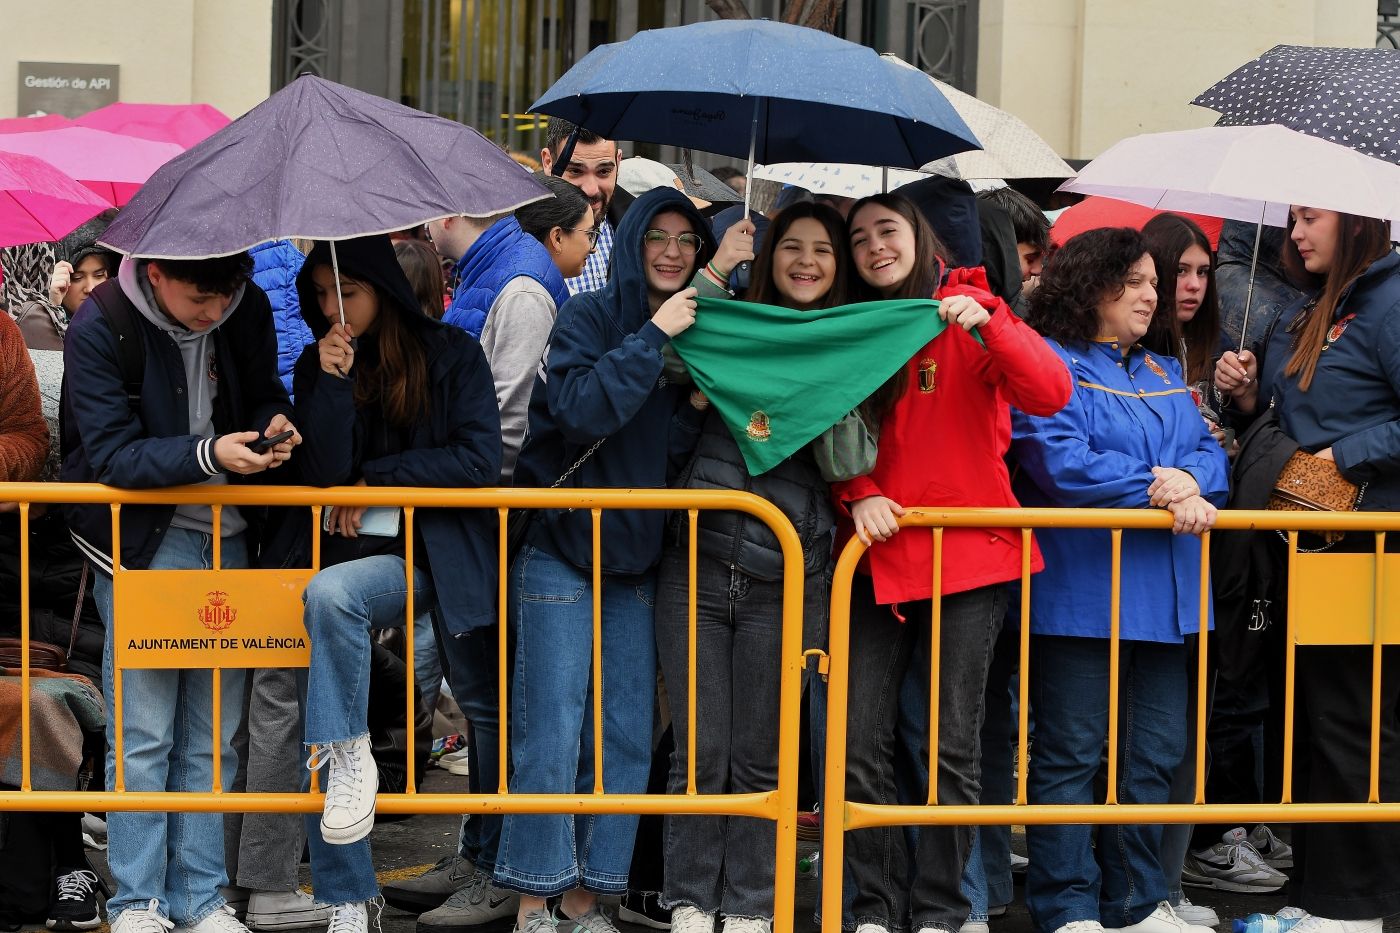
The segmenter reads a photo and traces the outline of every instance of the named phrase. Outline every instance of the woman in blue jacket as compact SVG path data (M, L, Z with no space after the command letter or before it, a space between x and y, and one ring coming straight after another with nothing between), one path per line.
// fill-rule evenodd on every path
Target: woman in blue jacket
M1021 474L1017 495L1023 505L1080 508L1169 508L1175 520L1173 531L1124 531L1121 551L1121 717L1118 732L1120 802L1166 803L1172 776L1186 747L1187 638L1200 630L1200 533L1211 526L1227 492L1226 456L1200 417L1176 359L1140 348L1157 307L1155 266L1141 233L1125 228L1090 231L1072 239L1055 254L1031 299L1029 320L1068 365L1075 384L1069 405L1052 417L1035 417L1013 410L1013 449ZM1056 529L1037 532L1046 567L1031 583L1030 697L1036 714L1035 752L1029 777L1029 799L1036 804L1090 804L1107 733L1112 538L1107 530ZM1027 903L1037 928L1052 933L1097 933L1105 928L1140 933L1206 933L1206 928L1189 926L1173 912L1159 858L1161 828L1153 824L1103 827L1095 850L1088 825L1028 826Z
M1358 511L1400 511L1400 257L1393 251L1389 222L1296 205L1292 207L1282 259L1291 279L1307 285L1304 296L1282 312L1259 348L1224 355L1215 370L1216 386L1230 395L1232 408L1248 417L1271 406L1277 413L1281 430L1304 452L1334 463L1342 478L1364 488ZM1296 800L1324 802L1363 802L1369 798L1373 651L1370 646L1318 646L1299 647L1296 654ZM1400 825L1392 823L1299 824L1294 831L1295 868L1289 902L1309 913L1294 929L1307 933L1380 933L1383 917L1400 912L1400 887L1394 867L1400 860ZM1400 693L1395 678L1400 648L1382 648L1383 683L1380 710L1381 800L1400 798ZM1374 551L1374 536L1352 533L1335 546L1340 551ZM1395 551L1397 534L1387 538L1388 548Z
M387 235L338 241L339 287L327 243L316 244L297 280L302 313L318 341L305 349L295 368L296 410L309 456L301 459L302 476L314 485L477 487L496 485L501 463L500 428L491 374L478 343L463 332L425 317L399 264ZM330 928L346 933L367 928L367 902L379 895L366 838L373 826L377 776L366 725L371 630L405 624L407 523L398 508L339 507L328 510L321 538L321 568L304 593L306 624L312 648L303 740L318 747L309 767L328 765L320 826L308 825L315 888L320 899L335 906ZM426 612L436 609L449 634L459 635L494 621L495 568L494 517L456 509L419 509L413 523L413 573L415 625L427 624Z
M684 464L703 424L705 400L664 377L662 348L695 320L695 290L686 286L714 254L709 226L684 195L673 189L656 189L636 200L617 229L610 280L602 290L577 295L563 304L551 338L544 372L534 383L526 439L515 471L516 484L542 487L665 488ZM593 554L592 512L583 509L543 513L511 568L509 613L517 643L511 708L513 793L591 793L593 786L592 656L593 628L592 566L596 556L602 572L603 785L613 793L644 793L649 777L656 668L653 626L655 571L661 553L664 512L609 510L602 512L601 553ZM510 815L504 821L495 870L496 884L521 892L518 931L611 933L614 928L597 906L597 895L625 893L637 821L636 815ZM562 894L559 916L551 917L544 898Z

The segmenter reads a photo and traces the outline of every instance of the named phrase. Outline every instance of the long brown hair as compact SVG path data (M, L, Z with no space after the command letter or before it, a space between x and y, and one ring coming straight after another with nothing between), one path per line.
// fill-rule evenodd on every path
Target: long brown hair
M1289 234L1283 245L1283 263L1285 271L1291 279L1317 291L1317 296L1294 337L1292 354L1284 369L1284 376L1298 376L1298 388L1305 392L1309 389L1343 293L1370 265L1391 250L1390 225L1379 219L1338 212L1338 234L1330 271L1324 275L1315 275L1307 271L1291 234L1295 222L1291 211L1287 227Z
M417 313L410 309L400 309L394 299L373 284L362 280L354 280L359 287L373 290L379 302L379 312L370 330L377 342L378 358L376 364L358 373L354 381L354 401L357 408L380 405L388 422L396 427L407 427L421 420L429 407L426 352L422 340L406 325L405 314ZM342 281L353 281L342 272Z
M1155 265L1158 278L1158 304L1148 332L1142 343L1150 349L1176 358L1185 343L1184 377L1187 386L1208 379L1213 371L1216 352L1220 337L1220 310L1215 278L1215 260L1208 238L1198 225L1188 218L1173 213L1163 213L1154 217L1143 226L1142 232ZM1183 324L1177 319L1176 300L1176 283L1182 255L1193 245L1201 248L1210 261L1207 285L1197 312L1189 322Z
M847 216L848 243L852 223L861 209L872 204L884 207L902 217L912 227L915 247L914 263L910 274L891 298L931 299L941 285L942 273L949 261L949 253L919 209L905 197L892 193L880 193L856 200ZM860 413L867 424L876 427L887 413L893 409L908 387L908 366L904 365L860 406ZM879 300L886 297L863 280L858 273L851 276L852 295L858 300Z
M773 258L780 243L793 224L799 219L813 219L821 224L832 243L836 261L836 269L830 289L817 304L817 308L829 308L847 303L851 262L844 222L838 213L830 206L813 202L798 202L782 209L771 221L753 265L750 288L745 298L756 303L783 306L786 301L777 288L772 276Z

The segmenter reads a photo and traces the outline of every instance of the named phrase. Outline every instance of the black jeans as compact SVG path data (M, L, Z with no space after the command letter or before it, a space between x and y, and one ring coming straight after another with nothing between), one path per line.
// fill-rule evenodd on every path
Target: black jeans
M927 601L898 606L907 621L900 623L889 606L876 605L870 577L856 573L853 585L850 643L850 685L847 730L847 799L860 802L897 803L898 795L894 769L900 689L917 649L927 658L932 604ZM914 871L910 882L908 842L901 827L886 827L848 832L845 848L845 868L856 889L850 918L843 918L843 925L874 923L891 930L908 925L915 930L930 927L950 933L958 933L970 907L959 882L972 842L971 826L923 826L912 857ZM998 584L942 598L938 770L938 802L949 805L976 805L980 794L980 730L984 715L984 693L993 647L1005 613L1006 588ZM920 756L927 761L927 735Z
M1369 790L1372 669L1370 646L1315 646L1296 649L1295 799L1301 802L1366 802ZM1355 823L1300 823L1292 831L1295 863L1289 902L1325 918L1344 920L1375 919L1400 912L1400 824L1385 822ZM1400 797L1400 645L1382 649L1380 800L1391 803Z
M703 794L773 791L777 784L779 681L782 631L782 583L756 580L718 560L701 555L697 560L696 792ZM773 918L776 832L770 821L750 817L668 816L665 831L665 878L662 901L664 907L687 905L737 918ZM685 548L670 548L663 556L657 582L656 646L671 708L675 742L668 789L670 794L685 794L687 778L689 680L688 673L688 556ZM819 618L826 610L826 580L824 572L807 576L804 588L804 618Z

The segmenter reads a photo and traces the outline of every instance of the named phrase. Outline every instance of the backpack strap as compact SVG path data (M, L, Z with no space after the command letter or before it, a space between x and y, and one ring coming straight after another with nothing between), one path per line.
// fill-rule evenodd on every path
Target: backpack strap
M145 348L136 318L139 312L121 288L119 283L113 283L113 287L96 289L88 295L95 303L117 339L117 358L131 410L139 415L145 367Z

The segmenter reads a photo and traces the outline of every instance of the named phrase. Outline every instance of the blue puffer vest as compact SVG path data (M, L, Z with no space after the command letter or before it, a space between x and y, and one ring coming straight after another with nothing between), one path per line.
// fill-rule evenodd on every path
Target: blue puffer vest
M539 283L552 297L558 308L570 297L563 278L544 245L520 228L513 216L502 219L488 228L457 263L458 282L451 305L441 320L465 330L479 339L491 306L500 292L510 280L519 276L526 276Z

